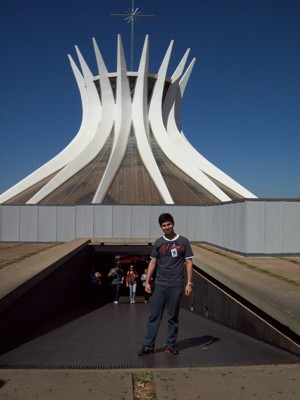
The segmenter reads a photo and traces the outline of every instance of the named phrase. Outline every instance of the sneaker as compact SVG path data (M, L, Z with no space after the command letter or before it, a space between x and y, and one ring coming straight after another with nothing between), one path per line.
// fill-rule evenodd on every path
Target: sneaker
M141 350L139 352L138 350L138 355L140 356L149 355L154 353L154 348L152 347L143 346Z
M179 353L178 349L174 346L168 346L167 348L166 346L165 352L168 354L174 355L178 355Z
M118 301L115 301L112 303L117 304L118 304Z

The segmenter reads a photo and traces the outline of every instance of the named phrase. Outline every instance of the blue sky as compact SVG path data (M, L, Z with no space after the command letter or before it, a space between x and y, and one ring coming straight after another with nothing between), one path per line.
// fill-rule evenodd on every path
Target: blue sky
M191 48L189 60L197 59L184 96L181 112L181 126L190 143L205 157L260 198L300 198L300 0L135 0L135 6L144 13L155 14L155 18L146 18L135 24L134 56L134 70L137 67L145 35L150 34L150 72L156 73L171 40L174 44L169 71L171 76L187 48ZM120 17L112 17L110 13L122 13L131 8L131 0L0 0L0 133L1 137L0 158L0 192L4 191L53 157L69 143L78 131L81 120L81 104L78 89L67 57L70 53L77 63L74 45L78 45L93 73L97 72L91 37L96 39L109 71L115 72L117 35L121 33L129 69L130 63L130 25Z

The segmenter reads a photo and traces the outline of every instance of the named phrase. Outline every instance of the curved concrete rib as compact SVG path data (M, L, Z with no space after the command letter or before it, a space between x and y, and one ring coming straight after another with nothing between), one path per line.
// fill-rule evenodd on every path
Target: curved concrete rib
M172 136L173 131L169 128L174 126L174 122L178 132L180 132L180 110L185 88L194 66L197 58L193 58L186 71L183 76L178 77L172 86L172 99L173 103L169 110L167 117L167 121L165 125L169 135ZM185 84L184 86L183 81Z
M165 203L170 204L174 203L172 198L154 158L148 139L147 128L148 130L148 106L147 102L148 84L148 63L149 41L148 34L145 40L139 67L137 79L135 87L134 97L132 107L132 117L139 153L144 165L152 179L154 184L161 195Z
M171 110L175 104L176 100L176 96L178 88L182 73L183 73L185 66L190 50L188 48L176 69L171 78L171 83L166 95L165 99L163 103L163 119L164 125L167 129L167 125L169 117ZM179 105L179 109L181 107L180 106L181 102Z
M130 90L127 75L127 71L121 38L118 34L118 45L117 80L116 110L115 119L115 134L114 141L110 157L106 168L100 183L93 198L92 203L101 203L103 200L120 166L126 151L130 132L132 115L131 114L131 103Z
M231 199L200 170L191 163L188 157L185 156L170 139L163 122L162 109L162 104L163 92L166 76L167 69L173 45L173 41L172 40L159 70L156 84L154 88L149 110L149 119L152 130L157 142L167 157L185 173L201 185L214 196L221 201L230 201Z
M183 131L179 132L179 115L180 107L186 86L194 65L195 59L194 59L189 66L187 70L177 86L176 100L173 105L168 116L167 127L168 134L177 147L193 162L195 166L208 175L240 195L246 198L255 198L257 197L210 162L196 150L186 138Z
M16 196L33 185L44 179L50 175L61 169L77 155L80 153L87 143L85 136L86 132L86 127L89 123L88 106L88 96L85 85L85 81L79 70L70 55L68 55L73 72L79 89L82 106L82 118L81 125L76 135L70 143L59 153L39 168L6 191L0 196L0 204L5 202Z
M76 45L76 50L84 78L87 93L88 103L87 101L88 122L85 127L84 135L85 145L65 167L27 202L29 204L35 204L41 201L56 189L68 180L90 162L99 152L99 146L95 147L97 140L97 133L101 118L101 105L98 93L94 83L94 78L79 50Z
M103 113L111 111L111 108L114 106L115 102L114 96L111 84L108 76L108 72L105 64L101 54L95 38L93 38L93 44L98 68L100 84L101 89L102 105Z

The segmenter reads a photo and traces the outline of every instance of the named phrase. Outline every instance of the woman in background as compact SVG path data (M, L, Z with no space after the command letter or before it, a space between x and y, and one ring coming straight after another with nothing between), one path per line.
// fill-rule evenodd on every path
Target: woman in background
M134 269L133 265L131 265L126 275L126 285L129 289L130 304L134 304L135 302L136 291L137 285L138 275L136 271Z

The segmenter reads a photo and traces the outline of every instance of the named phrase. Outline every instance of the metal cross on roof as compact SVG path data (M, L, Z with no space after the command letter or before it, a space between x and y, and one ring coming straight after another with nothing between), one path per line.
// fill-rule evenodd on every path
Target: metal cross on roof
M144 17L151 17L149 18L155 17L155 15L149 14L142 14L137 7L135 9L134 0L132 0L132 4L131 9L130 11L129 7L126 13L118 14L110 14L113 16L120 16L125 17L124 20L131 24L131 71L133 71L133 60L134 40L134 22L136 22L140 19Z

